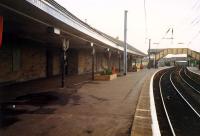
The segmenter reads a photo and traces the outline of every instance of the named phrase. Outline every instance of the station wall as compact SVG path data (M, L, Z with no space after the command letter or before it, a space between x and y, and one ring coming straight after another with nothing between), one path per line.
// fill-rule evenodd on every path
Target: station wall
M60 75L61 73L61 50L57 48L53 49L49 48L45 46L33 45L24 44L19 46L20 45L7 46L3 45L3 48L0 49L0 70L1 68L0 77L0 83L9 82L19 82L43 78ZM67 52L67 57L66 74L69 75L84 74L92 72L92 55L90 49L69 49ZM94 68L95 72L99 72L102 71L110 66L110 68L114 66L118 71L119 67L119 57L117 53L112 53L109 63L108 54L105 52L96 52L94 63L95 63ZM121 71L123 68L123 57L121 57Z
M43 78L47 77L47 68L48 70L47 63L48 60L47 55L47 50L45 47L41 46L35 46L31 45L31 46L27 44L28 45L17 45L9 46L3 45L3 48L0 49L0 70L1 68L0 77L0 83L9 82L20 82L37 79L39 78ZM60 52L55 50L51 52L52 56L52 63L51 61L52 69L52 76L60 74Z
M2 49L0 49L0 70L1 68L0 77L0 82L4 82L11 81L15 82L20 81L25 81L34 79L38 78L42 78L45 77L46 73L46 64L45 49L43 48L35 48L23 46L19 46L17 47L6 47Z

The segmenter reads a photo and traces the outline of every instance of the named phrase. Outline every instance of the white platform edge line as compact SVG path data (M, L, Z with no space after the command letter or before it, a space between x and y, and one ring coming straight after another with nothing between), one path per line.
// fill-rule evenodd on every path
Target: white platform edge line
M190 67L186 67L189 71L195 74L200 76L200 74L191 70L191 69L188 68Z
M160 70L158 70L156 71L151 78L149 91L150 97L150 108L151 112L152 124L151 123L152 131L152 135L155 136L161 136L161 134L158 122L156 110L154 98L153 91L153 80L155 75L160 71L166 69L173 68L171 67L166 67L168 68L164 68Z
M195 90L196 93L200 94L200 93L197 89L192 86L182 77L180 71L181 73L182 68L179 72L179 75L182 80L190 87L194 90ZM191 79L185 72L186 76L187 76L192 80L194 79Z
M153 91L153 82L154 76L161 70L159 70L155 72L151 78L149 91L150 95L150 108L151 112L152 124L151 123L152 131L152 135L155 136L161 136L160 130L158 122L156 110L154 98Z

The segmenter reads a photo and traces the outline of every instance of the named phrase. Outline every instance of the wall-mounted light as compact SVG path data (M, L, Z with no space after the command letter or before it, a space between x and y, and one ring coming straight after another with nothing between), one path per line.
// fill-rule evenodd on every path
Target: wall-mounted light
M48 33L51 33L59 35L61 34L61 30L59 28L53 27L48 27L47 30Z
M89 44L91 45L92 48L94 44L93 43Z

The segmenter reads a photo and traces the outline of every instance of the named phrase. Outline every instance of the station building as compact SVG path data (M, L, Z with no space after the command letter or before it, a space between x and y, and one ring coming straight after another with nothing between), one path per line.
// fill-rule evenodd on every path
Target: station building
M123 42L104 33L92 27L75 16L53 0L19 0L15 1L11 0L0 0L0 12L1 20L3 23L2 28L2 44L0 50L0 84L9 84L45 78L49 78L55 76L59 76L64 73L66 76L71 75L78 75L89 74L92 76L96 73L100 72L104 69L109 68L115 68L117 72L123 71L123 58L124 44ZM133 63L143 58L145 54L128 44L128 70L131 71Z

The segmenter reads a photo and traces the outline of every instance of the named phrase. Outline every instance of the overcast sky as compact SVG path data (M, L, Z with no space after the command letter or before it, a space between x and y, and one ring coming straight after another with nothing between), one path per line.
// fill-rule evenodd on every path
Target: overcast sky
M114 37L118 37L123 40L124 13L124 10L128 10L128 43L139 49L144 52L146 52L148 48L148 42L145 37L152 38L152 47L156 48L177 47L188 47L197 51L200 51L200 37L199 33L200 27L200 0L146 0L147 26L147 34L145 31L145 23L144 4L144 0L55 0L59 3L66 8L66 9L79 18L84 21L86 19L88 24ZM168 38L172 37L170 32L165 36L166 31L170 28L174 28L174 41L170 40L162 39L162 37ZM158 43L160 44L153 44Z

